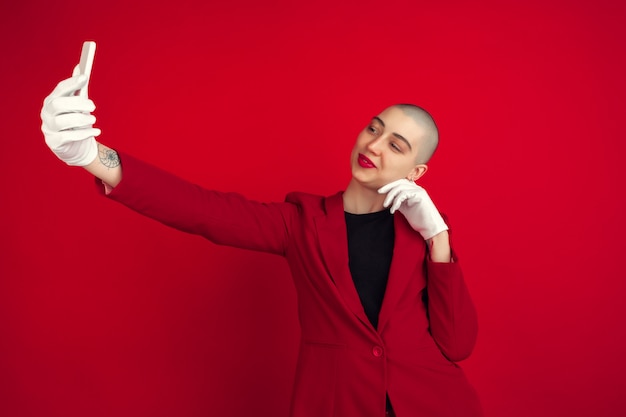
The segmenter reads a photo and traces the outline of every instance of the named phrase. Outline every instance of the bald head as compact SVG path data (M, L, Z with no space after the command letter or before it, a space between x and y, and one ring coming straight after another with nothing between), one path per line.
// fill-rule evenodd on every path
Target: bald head
M416 164L424 164L428 162L437 148L439 139L438 129L431 115L427 111L420 107L412 104L399 104L392 106L401 109L404 113L415 121L417 125L424 129L424 133L420 140L419 149Z

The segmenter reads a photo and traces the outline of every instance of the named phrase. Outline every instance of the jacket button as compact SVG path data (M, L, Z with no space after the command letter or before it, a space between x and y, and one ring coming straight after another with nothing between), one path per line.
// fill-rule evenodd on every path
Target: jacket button
M379 346L374 346L372 350L372 354L376 357L381 357L383 354L383 348Z

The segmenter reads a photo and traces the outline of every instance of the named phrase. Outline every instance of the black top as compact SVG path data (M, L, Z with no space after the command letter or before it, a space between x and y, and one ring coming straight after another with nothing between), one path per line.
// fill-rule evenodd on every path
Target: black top
M393 255L394 241L394 220L389 210L358 215L345 212L345 217L348 237L349 267L355 286L366 314L373 327L377 328L379 314L387 285L389 271ZM392 407L388 396L386 396L386 410L391 411Z
M388 209L379 212L360 214L345 213L348 238L349 264L350 271L358 294L363 305L366 315L376 329L378 322L378 318L385 292L394 248L394 229L393 216Z

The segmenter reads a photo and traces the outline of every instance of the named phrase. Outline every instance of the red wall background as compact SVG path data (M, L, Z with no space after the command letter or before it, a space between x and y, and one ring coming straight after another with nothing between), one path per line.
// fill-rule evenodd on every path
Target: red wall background
M475 354L462 364L482 397L487 416L622 416L626 411L623 354L626 348L623 253L626 230L624 188L626 61L626 6L617 0L500 2L345 1L291 2L285 0L225 2L180 0L175 2L45 1L26 0L0 3L1 90L0 241L0 416L287 416L299 334L295 295L285 263L278 257L227 248L167 228L96 195L89 174L60 163L44 144L38 117L42 100L78 61L82 40L93 39L99 44L90 86L103 142L206 186L241 193L258 200L281 200L288 191L299 190L329 194L345 187L349 178L348 156L356 135L372 115L393 102L415 102L432 111L442 131L442 144L423 183L441 209L452 219L457 249L479 312L481 328Z

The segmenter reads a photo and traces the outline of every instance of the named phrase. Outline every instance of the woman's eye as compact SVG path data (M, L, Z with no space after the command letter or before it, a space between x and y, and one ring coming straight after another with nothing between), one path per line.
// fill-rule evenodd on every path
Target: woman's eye
M402 151L402 149L395 143L391 143L391 146L394 150L398 151Z
M370 126L366 129L371 133L376 133L377 131L375 130L377 129L372 126Z

